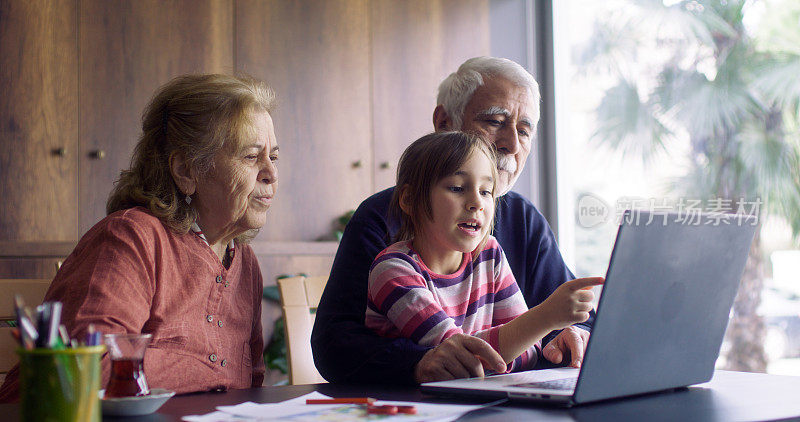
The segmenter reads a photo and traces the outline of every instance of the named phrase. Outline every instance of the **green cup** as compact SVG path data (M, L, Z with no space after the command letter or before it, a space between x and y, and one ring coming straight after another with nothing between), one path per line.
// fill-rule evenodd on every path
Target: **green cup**
M105 345L58 350L40 348L32 350L18 349L17 352L20 356L20 373L21 415L23 421L101 421L100 401L98 394L101 381L100 359L105 350Z

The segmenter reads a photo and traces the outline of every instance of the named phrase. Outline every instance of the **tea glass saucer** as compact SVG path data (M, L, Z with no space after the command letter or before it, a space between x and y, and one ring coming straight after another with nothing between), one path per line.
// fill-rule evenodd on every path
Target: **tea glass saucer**
M102 416L138 416L150 414L157 410L170 398L175 395L175 391L157 388L150 389L150 394L145 396L113 398L104 398L105 390L100 390L99 395L101 400Z

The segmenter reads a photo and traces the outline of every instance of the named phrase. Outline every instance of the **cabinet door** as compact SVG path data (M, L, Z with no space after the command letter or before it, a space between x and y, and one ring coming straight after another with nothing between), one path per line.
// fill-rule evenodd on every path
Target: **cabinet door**
M414 140L434 130L432 117L436 102L438 84L468 58L489 54L489 11L488 0L414 0L410 1L372 1L371 7L373 92L372 96L374 137L374 190L378 191L395 184L396 166L402 151Z
M122 1L80 0L80 133L81 145L80 200L81 204L80 229L82 234L105 215L105 204L114 182L118 179L120 171L129 167L131 154L141 130L141 112L158 87L176 76L187 73L231 72L233 68L233 2L229 0L181 0L166 2L159 0L128 0Z
M257 1L243 0L236 3L236 36L237 68L267 82L277 93L278 106L272 115L280 151L278 192L259 239L266 240L313 240L331 235L333 219L358 205L371 191L371 128L368 2L361 0L345 0Z
M75 42L77 27L77 10L73 1L30 2L25 1L1 1L0 7L0 198L3 202L0 218L0 241L70 241L76 239L78 222L77 195L77 118L78 108L77 49Z

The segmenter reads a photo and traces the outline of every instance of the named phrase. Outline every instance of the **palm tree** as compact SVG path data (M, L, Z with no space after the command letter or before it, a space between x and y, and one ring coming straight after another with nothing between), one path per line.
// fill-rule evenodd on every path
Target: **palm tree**
M755 1L733 0L671 2L651 0L641 0L635 4L610 10L599 18L590 42L577 52L584 72L602 76L611 82L596 110L597 128L592 139L623 153L649 160L659 151L668 151L671 145L688 139L691 156L686 174L670 185L673 192L690 197L712 199L730 206L734 212L736 203L759 207L763 215L781 216L791 225L795 241L800 237L800 87L800 7L790 0ZM764 323L756 313L763 285L761 243L758 234L752 247L726 336L730 349L726 357L727 369L764 372L767 364L763 347ZM756 11L763 17L757 31L746 25Z

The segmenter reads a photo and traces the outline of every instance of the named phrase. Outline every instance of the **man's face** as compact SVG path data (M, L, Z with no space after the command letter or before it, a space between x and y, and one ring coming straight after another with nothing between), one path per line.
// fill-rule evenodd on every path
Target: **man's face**
M527 88L515 84L503 78L498 77L492 78L484 77L484 85L478 87L465 108L460 130L477 134L496 145L499 158L497 192L501 195L509 191L521 173L531 149L532 141L536 127L536 107Z

